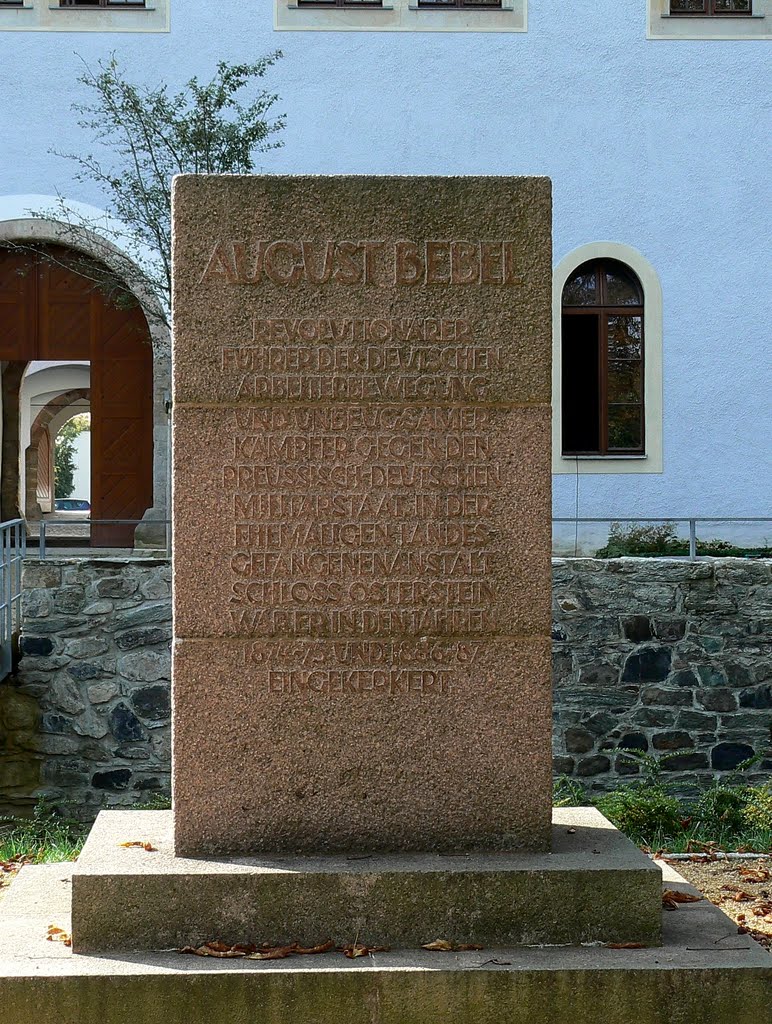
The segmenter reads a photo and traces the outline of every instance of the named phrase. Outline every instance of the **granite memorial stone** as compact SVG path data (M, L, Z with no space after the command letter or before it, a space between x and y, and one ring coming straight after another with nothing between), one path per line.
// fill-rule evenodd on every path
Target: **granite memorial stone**
M234 177L183 176L174 186L174 785L176 850L181 855L547 849L551 825L550 676L550 478L551 222L550 181L538 178Z

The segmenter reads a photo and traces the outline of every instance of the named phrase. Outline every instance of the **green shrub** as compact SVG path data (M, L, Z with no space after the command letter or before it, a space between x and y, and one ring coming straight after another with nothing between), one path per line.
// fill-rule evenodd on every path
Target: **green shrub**
M745 823L760 830L772 832L772 782L756 787L749 787L749 796L742 813Z
M747 823L744 813L752 792L748 786L731 786L716 784L702 794L694 807L693 816L697 825L701 828L718 834L727 831L734 833L740 833Z
M683 812L678 799L661 786L657 785L629 787L604 795L597 800L598 809L618 828L636 842L648 843L654 835L672 836L683 830Z
M665 557L684 556L689 554L689 541L678 537L676 525L670 522L659 524L633 524L626 526L614 521L610 528L607 544L595 552L595 557L604 559L622 557L641 557L652 556ZM715 539L704 541L697 539L697 555L720 557L748 557L755 558L772 556L772 549L767 545L760 547L738 547L728 541Z

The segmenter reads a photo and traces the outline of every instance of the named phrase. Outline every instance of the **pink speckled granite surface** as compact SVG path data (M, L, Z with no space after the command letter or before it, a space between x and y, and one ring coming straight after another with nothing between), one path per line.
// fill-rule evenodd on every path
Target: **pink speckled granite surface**
M176 850L190 855L286 851L492 850L547 847L550 827L550 383L551 307L550 186L545 178L183 178L174 188L174 783Z

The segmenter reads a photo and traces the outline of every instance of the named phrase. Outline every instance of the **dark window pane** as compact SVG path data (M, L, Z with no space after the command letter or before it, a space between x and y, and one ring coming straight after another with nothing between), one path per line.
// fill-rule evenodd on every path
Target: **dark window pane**
M564 315L562 323L562 447L564 453L598 453L600 441L599 393L599 340L600 320L598 315L588 314L584 315Z
M609 403L640 403L642 396L642 382L641 363L637 361L610 361L608 365L608 381L607 390Z
M418 0L418 6L424 8L463 8L467 9L482 8L501 8L502 5L501 0Z
M571 306L592 305L599 305L599 299L597 283L597 271L581 269L573 275L566 284L563 294L563 304Z
M610 315L608 319L608 354L609 360L640 360L642 356L642 317L636 316Z
M643 305L643 298L640 286L636 277L625 268L620 265L616 265L606 268L605 277L605 289L604 304L613 306L626 305Z
M612 405L608 409L608 449L616 451L624 450L631 451L640 451L642 447L642 409L640 405Z
M752 15L752 0L670 0L670 13L676 15L713 15L717 16L726 15Z

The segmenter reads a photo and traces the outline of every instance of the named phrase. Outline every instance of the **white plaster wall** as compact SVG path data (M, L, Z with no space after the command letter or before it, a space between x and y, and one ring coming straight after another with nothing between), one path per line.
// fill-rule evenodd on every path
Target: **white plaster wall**
M84 431L76 437L74 447L75 471L73 477L74 484L72 497L90 500L91 490L90 456L91 446L91 431Z
M75 389L88 388L90 383L90 368L88 362L65 363L49 361L34 361L29 364L22 381L20 397L20 443L19 466L20 494L25 495L26 477L25 452L30 443L31 429L37 415L46 404L63 393ZM53 431L57 429L55 419L51 425ZM55 436L52 431L52 443Z
M81 55L89 64L115 50L139 78L177 85L192 74L209 76L217 59L247 60L281 46L286 56L268 78L289 118L284 149L262 157L265 172L341 173L548 174L555 180L555 263L581 245L608 238L639 250L657 271L663 288L664 470L661 474L581 475L577 507L575 479L555 476L555 514L595 516L762 515L768 512L771 487L770 337L772 280L769 237L772 52L769 41L647 40L647 0L605 0L579 5L530 0L527 34L274 32L272 4L264 0L229 0L226 18L221 5L200 0L172 0L170 35L73 33L64 47L60 34L0 32L0 61L11 81L35 81L0 110L0 194L56 194L100 206L97 190L72 182L72 168L46 150L88 146L67 106L84 95L73 85Z

